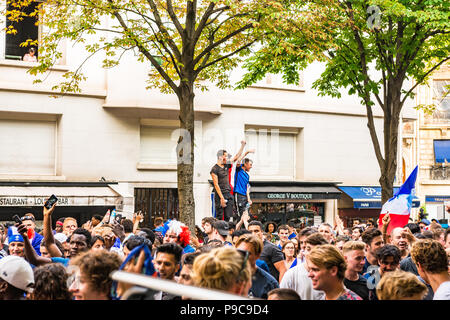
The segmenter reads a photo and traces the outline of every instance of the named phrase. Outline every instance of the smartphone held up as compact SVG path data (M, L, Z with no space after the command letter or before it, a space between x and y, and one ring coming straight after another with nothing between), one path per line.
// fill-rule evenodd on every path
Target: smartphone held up
M53 206L58 200L58 199L54 194L52 195L51 195L49 199L45 202L44 206L48 209L51 209Z

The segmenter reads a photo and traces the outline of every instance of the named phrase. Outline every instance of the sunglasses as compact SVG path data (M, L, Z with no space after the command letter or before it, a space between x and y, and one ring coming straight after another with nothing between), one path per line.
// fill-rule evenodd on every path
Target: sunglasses
M240 280L246 267L248 259L249 259L250 253L248 251L240 249L237 249L238 252L242 255L243 259L243 260L240 271L239 270L238 280Z

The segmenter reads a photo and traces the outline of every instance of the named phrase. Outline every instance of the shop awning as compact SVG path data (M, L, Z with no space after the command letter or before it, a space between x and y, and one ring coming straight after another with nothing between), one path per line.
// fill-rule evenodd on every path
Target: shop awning
M358 208L360 209L367 208L374 209L382 207L381 198L381 187L369 186L366 187L362 186L339 186L339 189L352 198L354 204L354 208ZM413 207L416 208L420 206L420 202L416 196L414 196L413 201ZM394 195L399 189L399 187L394 187Z
M21 207L42 206L47 198L54 193L58 198L58 206L115 206L121 204L123 197L107 185L94 184L87 186L78 186L77 185L53 185L49 186L41 185L32 185L0 186L0 207Z

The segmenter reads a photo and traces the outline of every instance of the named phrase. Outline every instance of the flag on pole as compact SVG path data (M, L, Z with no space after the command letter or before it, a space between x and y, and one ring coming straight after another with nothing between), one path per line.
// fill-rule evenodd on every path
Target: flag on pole
M403 227L408 223L410 215L412 204L412 200L415 193L415 184L417 176L418 167L417 165L405 182L400 188L394 196L385 203L382 207L378 223L380 228L382 227L382 219L388 212L390 216L390 223L387 230L387 233L390 234L391 230L397 227Z

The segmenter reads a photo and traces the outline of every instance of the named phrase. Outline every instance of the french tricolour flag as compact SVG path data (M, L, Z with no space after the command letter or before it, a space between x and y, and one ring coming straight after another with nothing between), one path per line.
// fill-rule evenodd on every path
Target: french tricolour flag
M387 231L390 235L391 230L397 227L404 227L408 223L410 215L412 204L412 199L415 193L415 184L417 176L418 167L417 165L405 182L400 188L396 194L383 205L378 222L380 229L382 225L382 220L385 215L389 213L391 221L389 225Z

